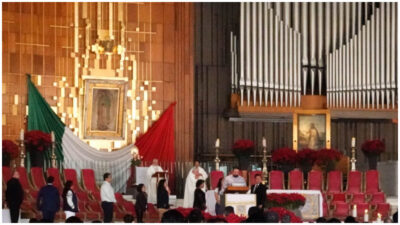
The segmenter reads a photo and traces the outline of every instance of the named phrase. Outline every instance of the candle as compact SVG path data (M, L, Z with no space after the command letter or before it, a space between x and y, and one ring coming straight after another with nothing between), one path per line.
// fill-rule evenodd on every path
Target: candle
M357 216L357 205L354 205L353 208L352 212L352 216L356 218Z
M20 140L22 140L23 142L24 138L24 131L25 130L21 129L20 136Z
M55 136L53 131L51 131L51 141L54 142L55 142Z
M267 147L266 139L264 136L262 140L262 145L264 148Z
M356 144L356 138L354 137L352 137L351 143L351 147L355 148Z
M218 137L216 140L215 147L218 148L220 147L220 140Z
M369 220L368 209L366 209L364 213L364 222L368 222Z

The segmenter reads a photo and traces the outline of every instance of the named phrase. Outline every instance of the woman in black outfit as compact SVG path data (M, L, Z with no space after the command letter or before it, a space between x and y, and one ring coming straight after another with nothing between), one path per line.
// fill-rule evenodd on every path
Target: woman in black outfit
M145 188L144 184L139 184L137 187L137 193L138 191L136 198L135 208L137 219L137 223L143 223L143 217L144 213L147 209L147 193L145 192Z
M65 183L62 195L63 201L63 209L66 215L66 219L67 219L76 215L76 212L78 212L78 202L77 197L75 193L72 189L73 185L73 181L69 180Z
M196 183L196 189L194 193L194 199L193 208L197 208L201 210L205 210L206 208L206 203L205 194L202 190L203 187L204 189L204 180L199 179Z
M157 208L169 209L169 196L170 192L165 179L163 179L159 181L157 189Z

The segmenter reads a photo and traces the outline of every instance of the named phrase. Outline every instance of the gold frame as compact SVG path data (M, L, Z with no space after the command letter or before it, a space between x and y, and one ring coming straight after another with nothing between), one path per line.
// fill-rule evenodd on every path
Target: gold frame
M331 145L331 118L329 110L296 110L293 114L293 148L296 152L298 149L298 116L301 115L313 115L317 114L320 115L324 114L326 119L326 134L325 147L330 149Z
M124 125L123 127L125 116L126 95L127 87L127 82L123 80L107 79L85 79L84 119L84 134L83 132L84 139L92 139L115 140L124 140ZM118 105L116 123L116 131L108 131L92 130L91 126L92 118L93 96L93 89L99 89L118 90Z

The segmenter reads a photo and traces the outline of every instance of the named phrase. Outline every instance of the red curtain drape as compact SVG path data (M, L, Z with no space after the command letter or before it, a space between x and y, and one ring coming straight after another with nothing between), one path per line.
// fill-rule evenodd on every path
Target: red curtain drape
M147 131L147 132L137 138L135 144L139 150L140 155L143 156L143 161L151 161L156 158L161 162L175 162L174 135L174 108L177 102L174 102L166 109L160 117Z

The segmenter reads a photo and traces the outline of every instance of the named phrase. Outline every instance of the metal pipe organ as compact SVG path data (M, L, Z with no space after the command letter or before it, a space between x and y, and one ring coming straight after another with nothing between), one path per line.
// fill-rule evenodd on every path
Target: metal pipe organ
M249 3L241 2L240 7L240 35L231 34L231 56L232 93L239 93L241 106L286 107L300 107L301 95L327 95L327 108L347 108L384 109L397 107L396 77L396 48L397 3Z
M351 108L374 109L394 109L397 107L396 58L396 53L397 45L396 41L397 11L397 3L381 3L379 7L373 9L373 13L366 22L360 29L358 33L351 37L347 44L340 46L338 50L328 54L327 66L328 86L327 90L328 108ZM334 97L338 95L344 95L344 104L342 104L342 98L338 100ZM344 70L336 72L337 65ZM339 62L335 61L334 59L339 59ZM331 81L340 81L335 83Z

